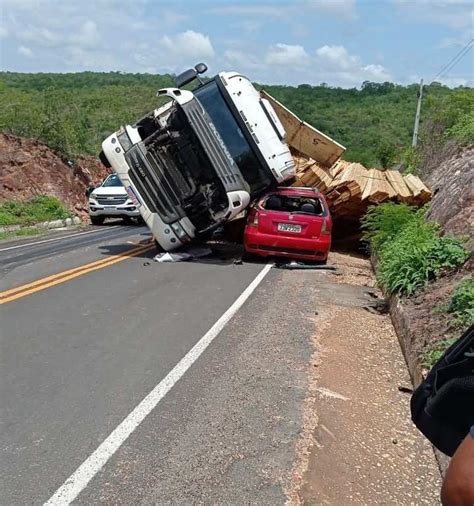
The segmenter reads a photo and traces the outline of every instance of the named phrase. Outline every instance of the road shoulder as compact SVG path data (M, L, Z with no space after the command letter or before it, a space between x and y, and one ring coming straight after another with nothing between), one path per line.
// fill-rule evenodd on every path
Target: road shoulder
M318 417L317 425L312 435L311 452L301 469L302 487L293 497L293 503L314 504L437 504L439 500L440 476L431 447L410 421L409 404L410 395L399 390L399 387L411 387L410 379L389 315L366 311L363 301L369 295L373 299L382 295L373 287L374 282L369 263L365 260L337 254L332 257L340 271L327 286L320 286L320 310L315 322L320 331L315 339L315 346L319 350L318 363L313 375L315 400L314 409Z

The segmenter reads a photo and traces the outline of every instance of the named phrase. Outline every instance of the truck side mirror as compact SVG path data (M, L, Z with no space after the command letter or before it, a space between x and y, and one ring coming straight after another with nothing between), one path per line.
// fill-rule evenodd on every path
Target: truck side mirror
M95 188L94 186L90 186L86 189L85 193L86 197L89 197L91 193L92 193Z
M194 67L195 71L199 74L202 74L206 72L208 69L207 65L204 63L199 63Z
M197 77L197 73L195 69L189 69L175 77L175 82L177 87L180 88L185 85L192 81Z
M206 72L209 69L205 63L197 63L194 68L187 70L175 77L175 82L177 87L180 88L185 85L197 78L202 85L204 83L199 79L198 75Z

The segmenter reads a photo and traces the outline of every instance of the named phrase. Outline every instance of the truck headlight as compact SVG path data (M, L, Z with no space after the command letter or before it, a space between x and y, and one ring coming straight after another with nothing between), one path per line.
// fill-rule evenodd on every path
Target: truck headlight
M184 240L188 238L188 236L187 234L182 227L178 222L174 222L176 223L171 224L171 227L173 231L174 231L176 235L180 240Z

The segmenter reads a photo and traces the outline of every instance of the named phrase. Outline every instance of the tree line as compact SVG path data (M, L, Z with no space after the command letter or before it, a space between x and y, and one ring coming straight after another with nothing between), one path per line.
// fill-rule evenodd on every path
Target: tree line
M41 140L65 157L70 158L85 154L95 155L99 152L102 140L124 123L132 123L159 104L155 92L160 88L174 85L174 75L131 74L116 72L103 73L89 72L62 74L44 73L30 74L0 72L0 129L5 132ZM404 159L411 142L418 87L416 84L404 86L387 82L383 83L364 82L360 88L345 89L331 87L323 83L317 87L307 84L296 86L255 85L263 88L306 121L347 147L345 159L360 162L369 167L388 167ZM472 142L474 93L472 88L450 89L438 83L433 83L425 88L421 120L428 124L435 118L443 121L444 129L466 142Z

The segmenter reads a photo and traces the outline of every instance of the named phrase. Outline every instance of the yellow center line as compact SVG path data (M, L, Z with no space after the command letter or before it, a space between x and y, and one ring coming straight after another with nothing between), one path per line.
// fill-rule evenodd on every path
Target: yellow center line
M0 304L7 303L17 299L48 288L102 268L112 265L150 250L154 248L154 244L148 243L132 249L126 252L116 255L110 256L105 259L93 262L46 277L37 280L33 282L10 289L0 293Z

